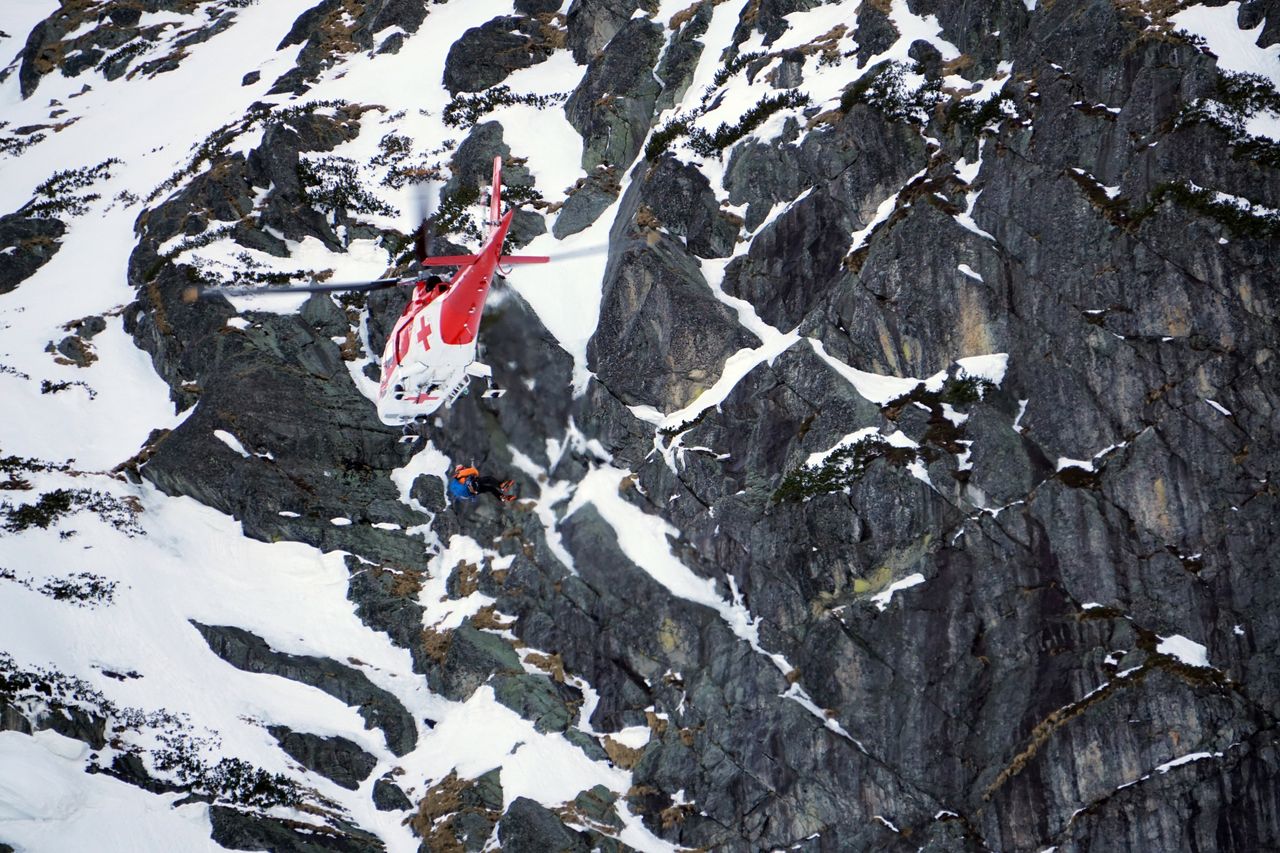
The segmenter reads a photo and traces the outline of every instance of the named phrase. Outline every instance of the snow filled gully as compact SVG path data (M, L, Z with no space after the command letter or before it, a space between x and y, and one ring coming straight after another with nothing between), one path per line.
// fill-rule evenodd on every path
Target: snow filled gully
M630 472L608 465L593 467L579 484L565 512L566 518L590 502L617 534L619 546L625 556L676 597L707 607L716 612L735 635L787 676L795 670L782 654L767 651L759 641L759 619L751 615L737 590L733 578L728 578L733 600L726 600L717 593L715 581L698 576L672 553L668 538L678 536L679 531L659 516L649 514L624 499L619 490L619 484L631 476ZM811 699L798 683L793 683L781 696L798 703L830 730L863 748L835 719L830 718Z

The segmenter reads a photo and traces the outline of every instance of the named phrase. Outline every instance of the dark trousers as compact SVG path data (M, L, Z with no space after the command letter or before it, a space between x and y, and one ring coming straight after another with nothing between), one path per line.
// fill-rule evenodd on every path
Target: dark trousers
M480 494L487 493L499 497L503 497L502 485L502 481L490 476L479 476L472 480L476 493Z

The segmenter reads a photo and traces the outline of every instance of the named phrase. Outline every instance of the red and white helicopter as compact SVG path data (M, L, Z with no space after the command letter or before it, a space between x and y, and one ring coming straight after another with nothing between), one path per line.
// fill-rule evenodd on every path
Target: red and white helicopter
M494 158L486 240L476 254L427 257L426 227L420 228L417 251L419 268L408 276L355 284L317 284L264 288L207 288L195 295L250 295L296 292L364 291L395 286L413 286L412 297L390 333L381 358L377 410L381 422L392 426L420 422L443 406L449 405L466 392L473 377L492 378L491 367L476 360L479 327L493 276L511 265L549 262L549 256L502 255L502 250L515 210L501 214L501 157ZM435 268L456 268L449 279L430 273ZM491 385L484 396L501 396Z

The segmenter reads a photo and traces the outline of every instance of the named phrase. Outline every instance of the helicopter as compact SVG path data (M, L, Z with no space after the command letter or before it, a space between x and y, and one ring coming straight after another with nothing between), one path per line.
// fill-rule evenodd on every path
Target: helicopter
M501 156L495 156L485 242L475 254L428 256L430 240L425 221L419 229L416 247L417 269L405 276L362 283L319 283L271 288L231 287L197 289L185 296L189 299L212 295L251 295L308 292L365 291L406 285L414 288L410 300L389 334L379 364L381 374L376 404L378 417L385 425L405 427L425 422L429 416L466 394L473 378L485 378L488 387L481 395L489 399L505 393L493 385L491 368L476 359L479 327L494 274L506 274L512 265L548 263L550 256L504 255L502 250L515 210L501 211ZM436 269L454 270L448 279L431 271Z

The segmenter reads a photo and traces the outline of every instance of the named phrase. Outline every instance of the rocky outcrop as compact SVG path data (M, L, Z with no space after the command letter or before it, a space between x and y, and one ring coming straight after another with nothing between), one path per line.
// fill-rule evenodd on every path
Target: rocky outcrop
M57 70L65 77L76 77L92 69L98 70L110 81L130 73L150 76L175 69L186 56L189 47L206 41L227 30L236 18L235 8L221 8L206 0L147 0L144 11L189 14L196 8L204 6L208 13L192 20L197 26L179 29L170 22L141 25L143 8L130 0L110 0L101 4L66 4L33 28L20 55L19 78L22 98L33 95L43 76Z
M546 61L563 40L563 32L555 29L548 21L522 16L502 16L467 31L449 48L443 79L446 89L453 95L463 92L480 92L503 81L513 71Z
M360 748L358 744L340 736L326 737L294 731L284 726L269 726L268 731L277 741L283 751L305 768L328 778L344 788L355 790L370 775L378 760Z
M585 853L592 848L587 835L570 830L549 810L532 800L522 797L514 800L498 824L498 839L505 849L518 850L545 850L568 851L572 853Z
M604 293L598 327L588 346L589 365L611 393L629 405L650 405L667 412L682 408L716 382L723 359L742 348L758 345L757 339L738 324L730 308L715 299L693 256L678 242L660 235L652 247L642 240L613 249L604 284Z
M733 32L732 43L735 48L748 39L754 32L763 35L763 42L766 47L777 41L787 30L789 25L785 17L796 12L806 11L822 4L824 0L760 0L745 5L738 24Z
M617 199L621 190L617 168L601 165L576 183L561 206L551 230L556 239L562 239L590 227Z
M656 11L656 4L651 0L574 0L567 11L568 45L577 63L583 66L594 59L633 16L639 7L651 12Z
M30 735L37 731L53 731L66 737L81 741L93 749L102 749L107 745L106 734L107 720L105 716L74 706L54 704L35 713L21 709L10 701L5 689L0 695L0 731L14 731Z
M455 850L477 853L486 848L502 810L503 792L499 770L494 769L473 780L460 779L455 771L427 789L414 815L408 821L417 835L423 839L420 851Z
M65 224L57 219L11 214L0 218L0 257L4 257L4 263L0 265L0 294L10 292L50 260L61 247L61 239L66 229Z
M451 642L442 665L441 682L441 691L446 697L460 701L469 698L474 691L496 673L513 674L522 672L519 658L509 643L497 635L476 629L467 622L451 633Z
M692 164L682 163L667 154L648 166L640 183L637 213L638 225L645 230L646 236L658 230L682 239L691 254L701 258L724 258L734 253L741 223L736 217L722 211L708 179ZM640 209L647 211L642 217Z
M502 178L504 197L510 205L512 198L518 203L508 235L513 246L522 246L547 230L545 220L536 207L540 202L541 197L535 186L535 180L521 157L515 155L505 140L503 126L497 122L486 122L476 125L459 146L451 161L451 176L443 191L444 197L461 197L473 193L479 193L479 188L488 184L492 179L494 156L503 157Z
M373 788L372 798L375 806L379 811L406 811L412 808L412 804L402 789L388 778L381 778L376 781Z
M212 806L209 810L213 841L227 849L238 850L268 851L274 853L378 853L386 848L375 836L349 825L338 828L263 816L223 806Z
M377 728L382 731L389 750L396 755L404 755L413 749L417 741L417 729L413 718L393 695L375 685L360 671L326 658L285 654L272 649L260 638L242 629L226 626L209 626L191 622L215 654L238 669L281 676L319 689L357 709L369 728Z
M661 87L653 75L653 69L664 41L662 26L642 18L635 18L621 28L604 51L592 59L581 82L566 102L565 109L569 122L584 137L583 168L589 172L601 164L624 167L635 159L647 134Z
M323 0L299 16L276 50L302 44L295 67L275 81L269 94L291 93L297 95L304 93L322 72L336 63L346 53L374 50L396 52L404 33L415 34L428 14L428 6L419 0L374 0L353 6L340 0ZM385 41L375 46L373 37L393 27L399 32L386 36Z

